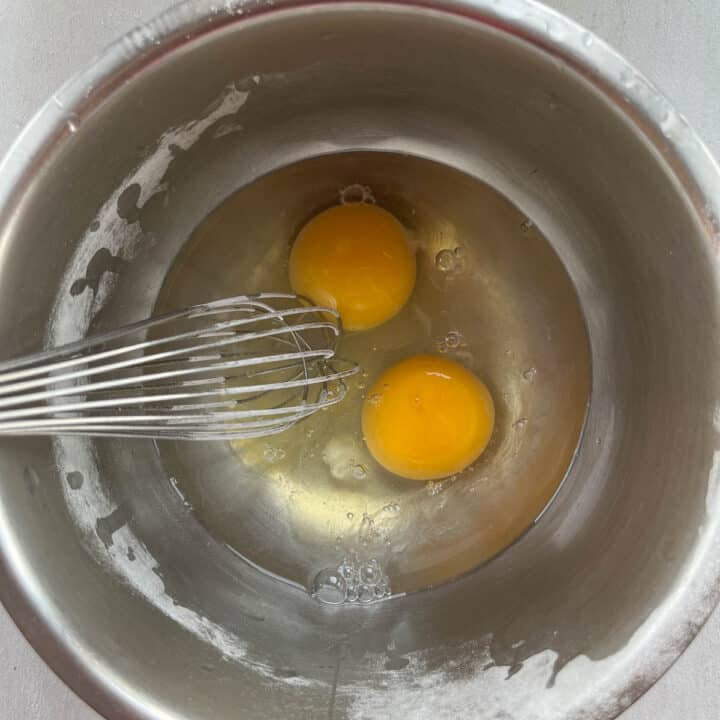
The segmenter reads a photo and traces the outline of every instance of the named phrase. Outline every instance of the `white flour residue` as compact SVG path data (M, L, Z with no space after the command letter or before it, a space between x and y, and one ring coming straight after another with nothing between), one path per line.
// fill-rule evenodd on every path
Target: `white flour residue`
M474 656L468 664L472 678L464 680L452 680L442 669L428 672L422 658L414 658L410 665L402 671L393 673L381 690L349 689L351 699L349 717L353 720L373 720L380 717L390 720L412 720L431 717L435 720L454 720L458 717L486 720L505 718L516 720L537 720L547 717L540 705L548 702L543 698L548 692L545 685L552 672L555 659L554 652L546 651L529 659L519 673L508 679L508 669L504 667L481 669L492 659L486 650ZM462 649L458 654L466 654Z
M88 548L92 550L97 561L120 576L152 604L198 637L214 646L225 658L239 660L245 657L245 645L239 638L195 612L176 603L166 592L162 580L155 571L159 566L143 543L135 536L127 524L112 532L110 544L104 545L96 531L97 520L110 516L118 507L108 498L101 485L92 441L87 438L68 437L54 439L55 459L62 473L79 472L83 478L82 486L74 490L63 485L66 503L73 520L82 533Z
M80 242L64 273L48 330L48 345L53 346L84 338L92 319L102 307L113 288L116 278L112 273L104 273L96 294L84 292L76 296L69 294L74 281L85 274L88 265L97 251L106 248L111 254L129 261L135 256L142 234L139 222L130 223L118 215L118 201L123 192L133 185L138 185L140 189L137 205L141 207L155 194L164 190L161 183L174 157L172 148L189 149L207 129L220 119L237 113L247 100L249 93L238 89L235 85L229 85L217 105L203 117L167 131L160 139L154 151L123 182L104 204L95 218L95 231L88 230Z
M118 215L118 201L122 193L133 184L139 185L138 207L144 205L154 194L163 190L161 183L173 159L173 146L187 150L219 119L237 113L250 94L230 84L215 106L204 117L168 131L161 137L153 153L130 174L100 209L93 224L94 230L87 230L64 273L47 332L47 345L51 347L83 338L94 316L102 307L113 289L113 273L104 273L97 293L85 292L73 296L70 291L73 282L84 275L91 260L98 250L105 248L113 254L129 261L136 253L142 234L139 222L129 223ZM179 605L166 593L162 580L155 571L158 564L127 524L111 531L111 542L103 542L96 531L98 521L108 517L118 509L101 486L93 442L89 439L61 437L54 440L55 460L62 478L71 473L82 473L83 481L79 487L72 488L64 481L62 485L68 509L74 522L84 535L88 546L99 562L121 576L130 586L161 611L198 637L215 647L227 659L238 660L245 659L245 645L239 638L194 611Z
M203 134L209 127L222 118L237 113L247 100L250 92L239 90L236 86L231 84L226 89L220 101L214 109L200 119L191 121L181 127L169 130L161 138L156 149L150 158L140 166L132 177L127 179L122 189L134 183L139 183L141 190L137 206L142 206L157 192L162 190L160 183L174 157L172 147L176 146L183 150L189 149Z
M408 654L410 664L403 670L387 674L384 680L374 687L357 684L337 691L348 700L350 720L373 720L379 717L389 720L454 720L458 717L488 720L577 720L605 716L610 711L623 709L633 697L618 695L637 682L641 686L656 679L676 657L714 607L717 593L714 584L720 570L720 556L717 552L718 528L720 513L720 454L720 450L714 454L706 499L707 521L701 531L697 545L671 593L635 632L623 649L603 659L594 660L582 655L569 662L556 676L552 687L547 687L553 676L557 652L547 650L530 657L515 674L509 673L510 667L487 667L493 661L486 646L470 646L457 651L457 658L465 657L464 666L470 669L468 679L454 679L449 672L441 670L428 672L422 653ZM688 597L699 598L694 606L686 607Z
M456 720L457 716L479 720L565 720L600 717L600 713L614 707L619 698L605 688L611 673L613 679L622 678L623 683L634 676L638 648L651 640L645 628L656 623L652 616L623 650L598 662L581 655L566 665L558 674L552 687L547 686L553 676L557 653L548 649L527 659L518 672L510 675L508 666L486 667L493 660L487 651L470 657L464 669L472 677L454 680L449 673L441 670L426 672L425 663L416 659L404 670L393 673L377 688L354 686L340 692L349 699L349 719L354 720L372 720L381 717L387 720L420 720L431 717L435 720ZM659 673L675 656L675 650L668 648L656 656L654 661Z

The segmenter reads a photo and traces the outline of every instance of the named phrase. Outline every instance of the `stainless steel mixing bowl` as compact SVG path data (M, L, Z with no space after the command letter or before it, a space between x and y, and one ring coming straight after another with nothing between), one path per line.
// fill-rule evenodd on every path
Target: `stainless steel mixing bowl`
M0 446L0 596L24 633L53 668L107 718L140 720L307 717L368 718L604 719L613 717L648 687L679 654L711 611L719 591L720 279L718 273L720 173L696 135L653 86L598 39L552 11L526 0L359 3L197 1L179 7L123 39L54 96L24 132L0 168L0 328L6 357L148 313L172 258L193 227L230 192L268 171L307 157L346 150L389 150L432 159L489 182L532 219L550 240L578 290L592 348L592 397L583 439L562 490L531 531L494 561L458 581L367 607L327 608L243 563L192 522L165 479L152 444L106 445L76 441L4 440ZM163 219L156 228L138 222L139 209Z

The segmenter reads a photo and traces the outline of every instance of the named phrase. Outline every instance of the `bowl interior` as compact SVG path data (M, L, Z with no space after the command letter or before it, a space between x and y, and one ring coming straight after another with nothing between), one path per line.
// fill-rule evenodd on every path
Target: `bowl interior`
M345 335L337 351L361 365L362 373L349 383L348 394L339 409L320 413L279 436L231 443L157 443L165 471L195 519L222 543L263 569L307 589L319 572L345 566L347 575L369 562L387 574L391 593L398 594L435 586L473 570L513 542L531 526L558 489L577 447L590 395L590 353L585 324L574 287L553 249L530 220L498 193L481 181L425 158L387 152L326 154L281 168L236 191L203 221L179 252L163 282L154 311L162 312L221 297L250 292L289 292L288 258L293 238L309 217L348 194L363 192L402 221L417 255L417 281L409 304L394 318L379 328ZM490 385L497 419L491 445L472 467L440 481L424 483L399 479L376 462L364 445L360 424L363 399L386 367L419 352L448 357L469 367ZM130 506L147 503L141 482L125 495ZM450 255L454 263L449 273L441 261ZM161 236L159 217L150 219ZM359 582L358 594L369 595Z
M486 11L475 18L408 6L350 4L216 18L205 33L168 32L156 51L152 43L50 136L34 170L1 212L0 319L6 357L146 316L155 308L169 269L193 231L234 191L309 159L333 173L333 158L363 157L381 185L406 175L417 193L438 182L442 218L457 221L473 202L455 191L454 174L495 189L519 218L530 218L571 281L567 312L576 306L589 342L567 345L592 356L591 400L578 452L558 495L530 531L495 560L453 582L368 607L323 608L297 587L278 582L227 549L224 539L193 520L167 481L168 471L153 444L59 439L2 440L0 466L10 482L0 484L0 532L8 568L51 633L84 668L86 680L117 699L115 712L93 695L109 716L215 718L238 712L248 718L325 713L332 717L401 717L411 712L495 718L573 717L583 708L594 718L611 717L643 684L592 709L603 688L624 687L627 663L644 652L648 617L685 582L708 510L708 486L717 439L712 420L719 394L718 290L707 233L679 178L639 120L572 67ZM537 452L558 442L570 460L584 415L583 382L589 382L589 361L578 363L579 393L567 392L576 434L569 441L561 412ZM556 366L560 389L575 370ZM410 172L431 160L439 175ZM384 162L397 162L397 169L383 175ZM416 586L433 584L431 571Z

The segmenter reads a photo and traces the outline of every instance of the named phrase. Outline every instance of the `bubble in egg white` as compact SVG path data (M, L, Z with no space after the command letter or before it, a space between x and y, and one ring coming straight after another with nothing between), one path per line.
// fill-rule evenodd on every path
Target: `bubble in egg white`
M339 197L340 203L344 205L358 203L375 204L376 202L372 189L370 187L359 184L352 184L339 190Z
M457 247L454 251L454 266L453 270L455 274L460 274L464 273L467 269L468 260L467 253L466 249L462 247Z
M312 596L321 603L335 605L345 603L347 592L346 580L335 569L324 569L317 574L313 582L312 589Z
M264 448L263 456L266 461L272 463L278 462L285 458L286 454L284 450L280 448L276 448L269 445Z
M441 273L449 277L460 275L466 272L468 267L468 256L467 251L463 246L459 246L452 249L446 248L438 252L435 257L435 266Z
M435 260L436 267L442 272L448 274L452 272L454 267L454 256L451 250L445 249L437 253Z
M380 393L372 393L368 398L368 402L372 405L378 407L382 402L384 396Z
M354 479L361 480L367 477L367 468L356 458L362 451L356 439L351 434L343 434L329 439L322 452L322 460L330 470L331 475L338 480Z
M465 344L463 336L459 331L455 330L450 330L446 336L445 341L449 349L455 349L460 347Z

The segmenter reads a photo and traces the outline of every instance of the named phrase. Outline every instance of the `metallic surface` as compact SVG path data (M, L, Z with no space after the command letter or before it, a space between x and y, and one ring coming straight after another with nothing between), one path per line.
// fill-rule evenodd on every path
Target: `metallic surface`
M569 687L561 687L569 718L577 703L600 701L595 717L605 717L626 703L665 668L709 611L717 575L711 556L717 552L715 495L708 492L708 476L716 439L711 425L717 399L717 296L713 244L717 174L692 134L683 125L666 127L669 139L657 127L667 108L638 76L622 77L629 69L592 40L594 64L580 34L553 16L551 34L566 33L562 42L534 29L545 14L533 7L532 21L509 2L499 10L486 11L495 24L510 25L585 69L602 65L608 83L597 96L570 71L549 67L525 45L504 46L497 36L473 26L474 48L492 47L494 61L515 59L514 90L546 83L555 95L540 112L522 103L505 102L491 76L476 94L497 92L489 109L507 122L492 126L494 142L517 129L547 170L534 207L524 195L528 181L511 193L501 175L521 178L522 159L505 152L495 183L536 218L562 254L582 294L596 354L595 363L617 385L604 393L615 424L598 423L608 453L592 464L597 475L577 478L524 543L466 582L408 599L414 607L403 624L390 614L375 618L383 641L352 617L336 636L338 692L330 692L330 714L358 710L345 686L351 682L366 649L382 654L388 636L410 656L422 637L432 662L442 664L448 640L487 629L494 634L490 652L495 661L512 669L540 650L554 649L565 661L579 653L593 658L580 680L594 678L593 697L577 698ZM153 661L145 642L153 625L137 604L134 618L147 632L122 632L106 618L127 619L132 602L118 585L108 598L111 583L87 582L84 596L72 591L43 559L42 548L52 543L65 567L81 575L82 558L68 546L67 523L51 486L31 482L25 487L3 487L3 508L12 507L13 524L2 514L7 566L48 626L62 632L63 642L54 643L46 636L36 643L51 660L54 653L97 658L140 657L117 649L141 643L144 663ZM125 662L95 664L96 682L142 716L159 718L158 699L181 691L169 680L193 676L178 657L163 657L151 687L142 692L147 674ZM461 585L465 598L482 598L483 618L453 618L441 612L444 603ZM434 714L454 707L457 680L449 670L444 682L426 702ZM226 698L209 676L174 701L179 706L194 706L205 682L205 696L220 704ZM18 474L29 446L4 448L4 472ZM313 712L312 690L292 693L295 710ZM17 596L4 598L29 633L30 617ZM9 239L18 228L10 225L3 235L4 262L18 257ZM120 613L96 615L99 598L119 603ZM402 25L412 37L441 42L419 34L423 21ZM250 718L259 700L247 690L241 694ZM84 683L65 659L64 674L79 688ZM163 636L168 654L178 641L171 626ZM88 698L108 709L108 694L104 700L86 685ZM529 61L534 71L533 84L520 82ZM33 486L42 512L23 494ZM693 280L672 293L677 275ZM29 219L20 213L11 219L26 230ZM32 543L21 543L12 534L20 529ZM17 344L37 342L15 331ZM643 132L628 124L627 106ZM89 579L98 575L91 562L85 566ZM281 703L284 693L274 687L273 702ZM578 136L587 127L596 144ZM96 622L106 635L102 638L90 631ZM232 679L233 667L223 666L226 680ZM91 590L95 603L82 604ZM657 122L648 116L661 108ZM455 648L457 661L468 658ZM443 23L434 16L434 30ZM41 580L33 569L43 567ZM633 673L624 664L633 659Z
M159 315L111 331L0 364L0 434L19 436L65 435L186 440L239 440L264 437L283 432L313 413L339 403L348 392L344 380L360 371L356 364L333 362L341 332L338 314L329 308L308 307L298 296L278 293L228 297Z
M400 314L376 329L342 336L338 353L361 366L363 372L348 384L347 398L335 411L319 414L275 438L231 444L162 443L157 446L167 475L174 477L198 520L215 537L257 565L304 587L324 568L337 567L346 559L378 561L388 574L394 594L434 586L475 569L517 539L532 525L559 487L577 447L587 410L591 382L590 351L585 323L572 282L548 242L508 200L480 180L426 159L387 152L330 154L288 165L238 189L206 217L182 246L164 280L156 308L162 312L243 289L289 290L288 263L291 240L310 216L337 200L339 190L357 182L370 189L376 202L403 223L414 247L418 272L413 294ZM480 458L456 476L431 485L401 480L383 468L365 447L359 421L367 388L390 365L417 353L443 354L440 349L487 381L497 409L492 443ZM447 274L437 267L437 257L460 248L460 273ZM458 333L457 348L441 347L450 333Z

